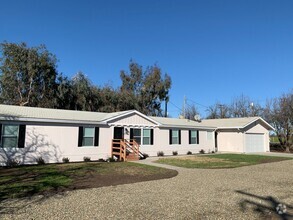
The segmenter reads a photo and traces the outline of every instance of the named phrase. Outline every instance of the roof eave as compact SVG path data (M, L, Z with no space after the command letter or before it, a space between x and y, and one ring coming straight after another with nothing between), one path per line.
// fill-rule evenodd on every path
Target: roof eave
M218 129L215 127L199 126L193 126L177 125L162 125L158 127L161 128L184 128L189 129L187 128L202 129L214 130Z
M48 119L32 118L14 117L0 117L0 120L3 121L11 121L28 122L46 123L56 123L73 124L84 124L101 125L105 125L108 123L96 121L80 120L69 120L63 119L65 120L55 119Z
M124 117L134 113L152 122L158 126L162 125L158 122L159 121L154 120L151 118L136 110L131 110L120 114L106 119L101 122L103 122L107 123L113 120L118 119L122 117Z

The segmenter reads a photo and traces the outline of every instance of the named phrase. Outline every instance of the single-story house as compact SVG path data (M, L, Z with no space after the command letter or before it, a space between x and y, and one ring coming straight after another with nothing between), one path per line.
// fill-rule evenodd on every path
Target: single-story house
M155 157L159 151L163 151L165 155L172 155L173 150L181 154L185 154L189 151L196 153L203 149L206 153L214 151L249 152L264 152L269 151L269 130L274 129L260 117L229 119L201 120L201 122L185 119L154 117L147 116L135 110L110 113L93 112L53 109L5 105L0 105L0 164L5 165L7 160L15 159L24 164L36 163L36 158L41 157L48 163L62 162L62 158L68 158L72 161L82 161L84 157L89 157L93 160L104 159L115 156L122 160L138 159L144 153Z

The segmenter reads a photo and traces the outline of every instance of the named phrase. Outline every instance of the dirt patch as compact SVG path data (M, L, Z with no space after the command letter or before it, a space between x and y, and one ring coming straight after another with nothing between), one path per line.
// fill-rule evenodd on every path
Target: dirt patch
M112 175L110 174L102 175L94 173L89 173L82 177L75 177L73 182L70 187L65 190L72 190L90 188L95 188L107 186L114 186L124 184L134 183L139 182L155 180L169 178L171 178L178 175L178 172L174 170L169 170L162 173L147 175L138 175L124 174L126 173Z

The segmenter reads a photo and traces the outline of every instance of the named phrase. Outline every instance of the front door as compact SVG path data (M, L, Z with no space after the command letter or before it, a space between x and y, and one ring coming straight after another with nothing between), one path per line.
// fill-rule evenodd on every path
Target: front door
M124 128L122 127L114 127L114 135L113 139L124 139Z

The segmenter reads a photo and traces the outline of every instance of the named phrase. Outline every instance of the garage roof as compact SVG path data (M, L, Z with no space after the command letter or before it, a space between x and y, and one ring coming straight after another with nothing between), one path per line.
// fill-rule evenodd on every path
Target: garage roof
M210 119L202 120L201 124L202 124L205 126L214 126L218 128L219 129L223 129L240 128L244 128L253 123L259 120L263 122L269 130L274 130L274 128L264 120L260 117L246 117L242 118L234 118L216 119Z

